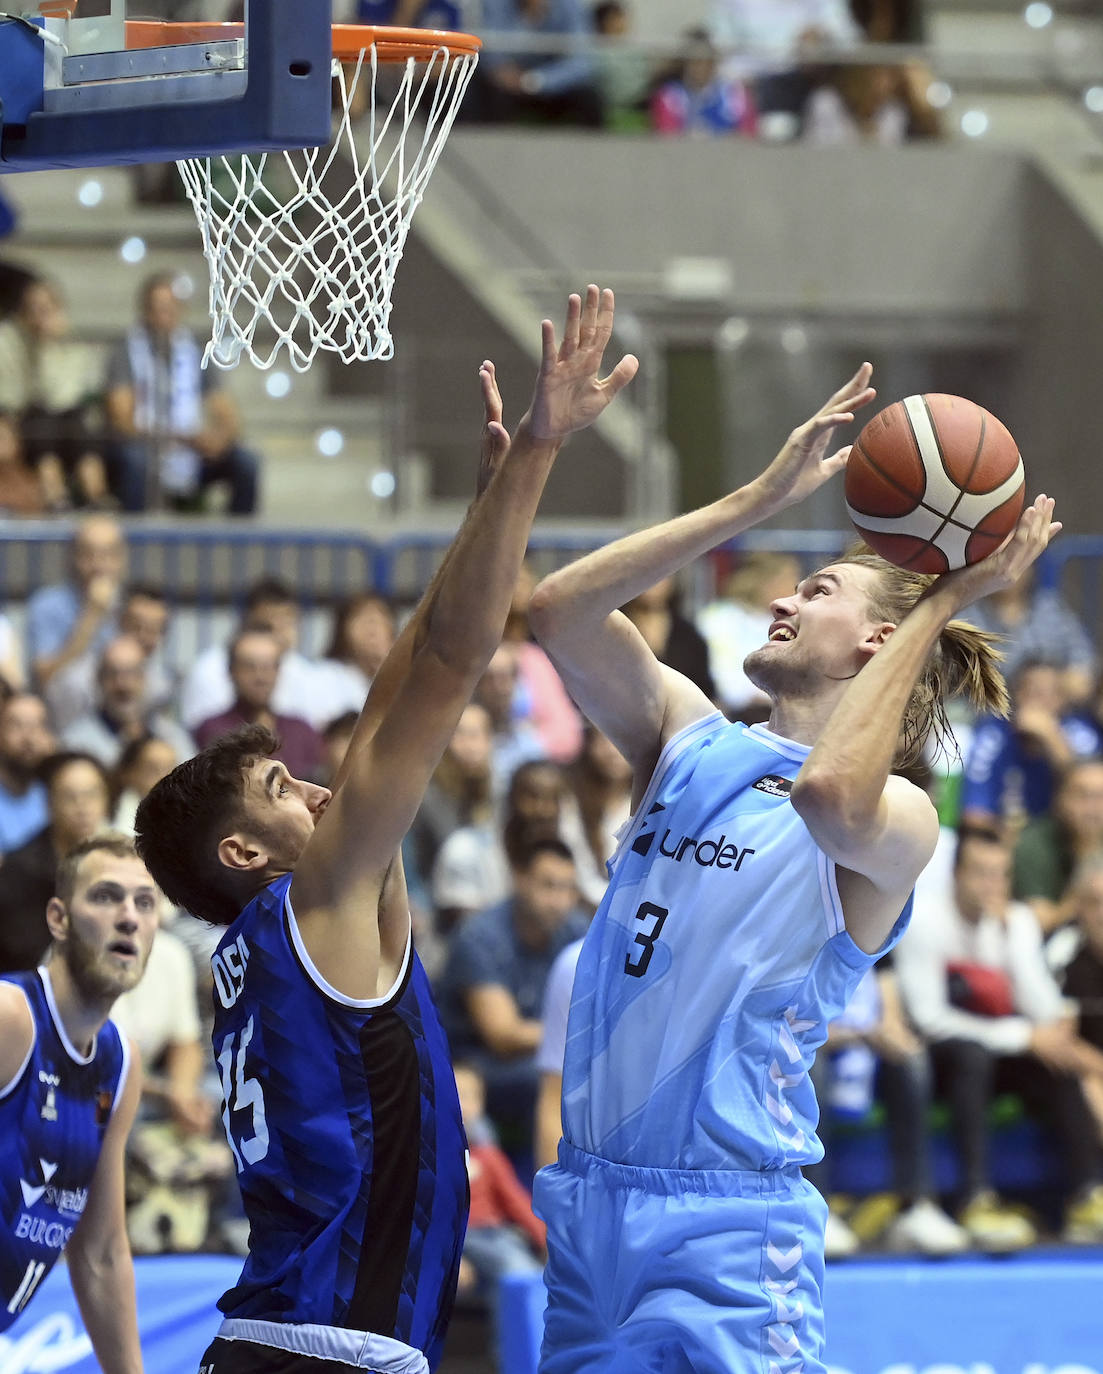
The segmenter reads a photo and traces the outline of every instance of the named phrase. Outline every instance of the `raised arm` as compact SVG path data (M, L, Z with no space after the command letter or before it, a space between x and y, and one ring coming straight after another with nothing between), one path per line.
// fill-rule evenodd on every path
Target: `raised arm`
M826 456L832 434L876 395L869 384L872 368L866 363L812 418L792 432L780 453L758 478L711 505L617 541L551 575L538 585L529 607L533 632L552 658L576 702L632 763L637 775L648 774L663 743L677 731L714 708L702 692L678 674L662 667L633 626L617 609L664 577L670 576L717 545L803 499L844 467L850 448Z
M790 799L820 848L854 878L840 874L840 890L849 931L863 949L874 952L886 938L899 907L933 852L938 822L930 800L917 787L890 775L908 700L943 630L964 608L991 592L1014 582L1039 557L1061 525L1052 520L1053 501L1041 495L1024 512L1015 531L1003 548L982 562L936 578L897 627L890 627L885 640L841 695L794 783Z
M410 663L398 682L390 681L391 700L353 739L352 759L295 870L294 901L306 948L324 976L348 996L376 996L382 952L384 970L394 962L395 947L381 950L377 916L381 886L459 716L499 641L539 499L560 444L570 433L591 423L635 373L637 360L627 356L604 380L598 375L613 325L613 293L591 286L584 300L571 296L562 343L558 347L552 323L542 322L543 357L533 400L510 445L458 535L434 594L401 649ZM409 923L405 920L400 942L404 945Z

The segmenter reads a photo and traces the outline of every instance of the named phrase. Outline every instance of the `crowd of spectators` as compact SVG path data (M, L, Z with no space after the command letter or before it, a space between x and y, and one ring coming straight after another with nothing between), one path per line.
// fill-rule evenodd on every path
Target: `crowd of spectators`
M707 23L683 30L673 23L668 38L677 55L657 58L634 37L631 0L474 0L349 0L345 8L362 22L473 29L487 44L459 115L466 122L553 125L632 131L653 130L664 135L734 135L782 140L805 137L818 143L872 141L892 143L939 134L937 114L926 95L933 76L922 62L847 60L856 45L918 43L924 36L919 0L713 0Z
M242 517L255 513L259 503L260 458L241 442L241 419L231 395L220 385L218 370L201 368L202 346L186 324L179 284L171 274L155 274L144 281L138 292L134 322L112 348L74 337L60 285L20 272L0 317L0 517L41 516L76 510L197 512L221 489L226 513Z
M1013 698L1010 721L959 721L961 782L948 792L940 848L917 889L911 929L831 1030L815 1069L827 1158L812 1175L831 1203L830 1254L843 1255L869 1245L931 1253L1017 1249L1054 1232L1070 1242L1103 1239L1103 736L1092 638L1055 591L1026 588L978 611L1004 638ZM527 632L532 573L521 574L502 643L459 722L404 847L417 941L434 983L472 1113L480 1203L465 1284L492 1292L494 1277L538 1264L542 1240L518 1180L554 1155L565 1018L580 941L605 888L605 865L631 808L631 776L623 757L577 713L552 665ZM374 592L334 604L322 654L308 652L296 592L267 576L243 591L240 619L189 663L175 662L172 590L130 582L126 530L118 515L95 510L75 523L66 580L40 589L25 604L20 633L0 615L0 969L32 967L47 946L44 913L59 856L104 826L129 830L140 798L177 762L221 733L258 720L276 731L292 772L324 783L336 775L362 700L396 633L396 609ZM242 1223L218 1121L219 1085L209 1066L210 957L219 932L169 910L147 979L119 1010L141 1051L150 1086L132 1145L133 1236L138 1249L240 1244ZM743 554L729 570L711 604L683 607L677 586L665 581L623 609L662 660L694 678L732 719L765 720L767 706L741 673L742 655L765 635L771 600L788 592L803 570L791 555ZM842 1198L834 1184L843 1121L875 1123L882 1114L891 1188L872 1197ZM1038 1123L1032 1136L1034 1191L1009 1198L998 1192L1001 1129L992 1104L1010 1102ZM936 1166L937 1113L947 1118L955 1172Z

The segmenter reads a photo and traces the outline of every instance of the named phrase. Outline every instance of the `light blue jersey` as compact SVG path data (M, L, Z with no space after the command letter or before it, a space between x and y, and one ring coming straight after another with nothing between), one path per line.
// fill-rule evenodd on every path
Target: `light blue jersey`
M564 1071L565 1140L611 1162L663 1169L770 1169L816 1162L824 1155L815 1133L818 1115L808 1071L816 1050L874 957L861 952L845 930L834 868L789 802L791 784L810 749L755 726L731 725L717 712L683 730L664 748L649 786L610 863L611 882L586 939L575 980ZM906 924L902 916L889 944Z
M564 1072L564 1136L557 1163L537 1174L535 1208L548 1224L547 1311L540 1374L824 1374L822 1298L825 1203L798 1167L822 1158L810 1068L816 1048L874 958L861 952L845 931L834 865L816 845L788 799L792 783L810 750L756 726L730 725L715 713L671 739L610 864L611 883L586 939L575 976Z

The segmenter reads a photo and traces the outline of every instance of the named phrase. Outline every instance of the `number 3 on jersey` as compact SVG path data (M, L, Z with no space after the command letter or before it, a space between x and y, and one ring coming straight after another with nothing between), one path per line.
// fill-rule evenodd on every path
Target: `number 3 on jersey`
M254 1022L251 1016L240 1034L240 1042L235 1050L235 1032L231 1032L224 1038L217 1057L224 1100L223 1119L227 1139L235 1159L237 1171L241 1173L246 1163L253 1164L264 1158L268 1151L269 1141L262 1090L259 1080L245 1076L246 1052L253 1036ZM231 1112L251 1110L252 1134L235 1139L231 1126Z
M642 947L642 952L633 963L632 952L626 955L624 970L626 974L638 978L644 976L652 959L655 943L669 913L669 909L645 901L639 906L634 919L645 924L645 929L638 931L634 938L634 943Z

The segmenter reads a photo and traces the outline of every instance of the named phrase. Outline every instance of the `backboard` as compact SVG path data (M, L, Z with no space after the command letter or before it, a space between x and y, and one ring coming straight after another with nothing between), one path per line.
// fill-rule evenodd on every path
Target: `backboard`
M206 25L189 38L186 26L127 20L126 0L87 0L76 8L80 17L43 17L39 9L55 13L74 7L59 0L15 0L12 11L26 5L27 17L0 18L0 173L156 161L229 153L317 147L329 142L331 127L332 0L246 0L244 24Z

